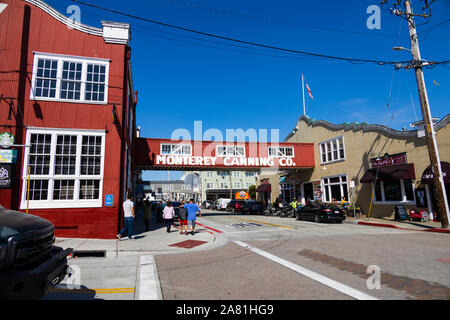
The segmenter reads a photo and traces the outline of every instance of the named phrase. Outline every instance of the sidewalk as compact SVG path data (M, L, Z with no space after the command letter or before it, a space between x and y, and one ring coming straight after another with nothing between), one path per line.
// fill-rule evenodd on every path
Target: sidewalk
M388 218L377 218L357 217L358 218L350 217L346 217L345 223L382 227L402 229L408 230L419 231L433 232L446 233L450 233L450 229L443 229L440 222L429 222L411 221L407 220L403 221L396 221L392 219Z
M54 245L64 248L73 248L75 256L84 254L86 256L96 256L115 257L129 255L144 255L175 253L202 250L209 248L213 245L218 245L215 233L211 232L205 228L198 225L195 229L195 235L190 235L180 234L177 220L172 227L171 232L167 234L165 224L152 221L150 225L150 231L145 232L145 227L140 219L136 219L134 227L136 240L130 240L125 236L123 240L113 239L109 240L95 239L57 238Z

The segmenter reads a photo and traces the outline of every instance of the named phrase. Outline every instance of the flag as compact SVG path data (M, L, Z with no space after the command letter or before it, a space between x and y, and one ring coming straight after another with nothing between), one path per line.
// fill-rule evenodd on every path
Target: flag
M306 80L305 83L308 94L311 98L311 99L315 100L314 99L312 95L311 91L307 83L306 84Z

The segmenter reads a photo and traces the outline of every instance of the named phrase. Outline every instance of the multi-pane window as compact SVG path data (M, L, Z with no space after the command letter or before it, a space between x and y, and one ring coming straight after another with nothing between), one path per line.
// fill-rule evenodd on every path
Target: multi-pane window
M55 158L55 175L75 175L76 164L77 142L77 136L73 135L58 135L57 140Z
M348 202L348 193L347 176L343 175L342 176L328 177L322 178L322 182L324 191L324 201L328 202L337 201L341 201L344 196Z
M161 145L161 154L168 155L191 155L192 153L192 146L189 144L170 144L164 143L162 144Z
M322 164L336 161L345 160L345 149L343 137L339 137L320 143L319 148L321 154L320 158Z
M54 180L53 200L72 200L74 199L74 195L75 181L73 180Z
M47 200L48 194L48 185L49 181L47 180L31 180L30 182L29 195L29 199L32 200Z
M268 153L269 157L293 157L294 155L293 147L269 147L268 149Z
M217 146L216 153L218 157L226 157L233 156L244 157L245 155L245 147L243 146Z
M98 180L81 180L80 183L80 194L79 199L82 200L92 200L99 199L99 195L100 181Z
M105 96L106 67L106 66L102 65L88 64L87 69L86 89L85 100L92 101L103 101Z
M82 73L82 63L63 61L63 68L61 84L60 97L61 99L74 100L80 100L81 95Z
M101 153L102 145L102 137L98 136L84 136L82 140L81 163L81 175L99 175L101 170L101 161L102 157Z
M415 196L413 182L412 180L402 180L396 180L388 181L390 180L382 181L378 181L371 186L375 188L374 197L374 202L387 202L391 203L400 202L415 202Z
M31 136L31 147L29 153L29 159L28 163L31 175L48 175L50 171L51 147L51 134L36 134Z
M56 96L57 75L58 61L50 59L39 59L38 62L36 75L35 80L35 96L38 97L55 98Z
M109 61L104 59L92 58L75 57L42 53L35 53L32 86L30 95L30 99L91 103L107 103L107 96L109 65Z
M31 146L26 152L25 162L23 177L22 207L26 207L28 194L30 208L75 207L90 206L101 206L101 188L103 179L104 145L104 133L83 132L67 130L61 131L52 131L45 129L29 129L27 135L27 145ZM28 178L30 180L28 193Z

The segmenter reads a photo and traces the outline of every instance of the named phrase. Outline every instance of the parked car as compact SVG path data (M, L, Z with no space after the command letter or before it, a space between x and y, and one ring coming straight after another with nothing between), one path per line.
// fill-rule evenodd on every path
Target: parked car
M252 214L261 214L263 210L263 204L262 202L249 200L250 201L246 201L245 203L242 207L242 211L243 213Z
M245 200L230 200L232 201L228 202L226 209L227 212L241 212L242 210L243 205L245 204Z
M61 282L65 277L68 269L67 256L73 252L72 248L63 249L55 246L54 225L47 220L33 215L6 209L0 206L0 300L12 299L27 300L39 299L46 295L49 290Z
M203 201L201 205L201 209L214 209L215 203L215 202L211 200L206 200L208 201Z
M345 218L345 211L341 208L335 205L330 204L326 203L321 203L309 201L300 211L298 216L300 220L307 220L314 221L318 223L326 221L329 222L336 222L341 223Z
M216 210L220 210L221 211L226 210L227 206L227 205L231 200L232 199L221 198L216 200Z

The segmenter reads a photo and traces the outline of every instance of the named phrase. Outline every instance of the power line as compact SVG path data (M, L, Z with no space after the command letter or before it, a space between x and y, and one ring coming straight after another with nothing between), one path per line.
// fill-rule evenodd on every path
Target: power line
M366 36L393 37L398 37L394 34L382 34L365 32L361 32L352 30L335 28L319 26L304 24L295 23L271 18L260 17L244 13L222 9L210 7L201 4L195 3L190 2L182 0L164 0L179 5L194 8L206 10L212 12L234 16L248 18L259 21L267 22L271 23L291 26L305 28L315 29L330 32L328 31L334 32L347 33Z
M77 0L72 0L70 1L101 10L143 21L164 26L167 27L201 35L243 44L290 53L299 54L308 56L324 58L345 61L353 63L374 63L380 65L394 65L400 63L407 63L410 61L395 62L397 61L386 61L370 59L355 58L351 58L336 56L315 53L311 52L289 49L258 43L241 40L228 37L200 31L184 27L182 27L154 20L137 16L130 14L102 7Z

